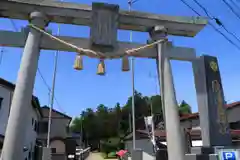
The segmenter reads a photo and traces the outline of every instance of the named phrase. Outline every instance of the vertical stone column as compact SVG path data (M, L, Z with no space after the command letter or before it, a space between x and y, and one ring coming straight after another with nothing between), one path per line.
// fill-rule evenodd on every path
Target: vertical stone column
M167 48L165 52L165 56L163 64L163 68L164 96L165 115L167 140L168 156L168 160L176 160L176 159L180 160L184 160L185 153L184 148L184 144L182 138L183 138L182 131L180 125L180 120L178 110L178 105L176 99L175 91L171 67L170 60L167 56L167 52L169 52L171 48Z
M132 154L132 158L131 156L132 160L143 160L143 151L140 149L134 149L131 154Z
M227 146L231 145L231 137L228 123L227 118L223 91L220 74L217 58L215 57L203 55L193 62L193 65L195 81L199 111L201 131L202 135L203 147L223 146Z
M167 141L168 159L171 160L184 160L185 154L184 148L184 144L182 138L183 138L182 131L180 127L180 122L178 110L178 107L176 99L175 90L173 80L172 71L169 57L167 56L170 54L172 45L168 42L165 42L158 44L158 72L160 77L159 78L161 82L161 94L163 95L164 109L165 126L167 137ZM155 27L151 34L152 39L155 40L166 37L166 31L164 27L158 26L159 27Z
M20 67L17 78L16 85L12 100L10 113L8 121L7 130L6 128L4 143L2 152L1 156L1 160L20 160L24 159L23 154L23 150L26 131L26 124L31 122L27 122L29 114L31 110L31 104L32 96L37 69L40 50L39 46L41 42L41 38L42 34L34 29L30 29L23 53ZM47 19L42 13L38 12L33 12L30 16L31 23L43 29L47 24Z

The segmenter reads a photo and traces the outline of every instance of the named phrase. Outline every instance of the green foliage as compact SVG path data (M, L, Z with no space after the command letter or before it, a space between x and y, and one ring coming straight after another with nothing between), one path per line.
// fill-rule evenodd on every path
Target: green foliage
M179 114L181 115L185 114L189 114L192 113L191 110L191 108L189 104L188 104L183 100L180 105L179 108Z
M88 108L82 112L80 116L74 119L71 126L71 130L75 132L81 132L81 127L82 125L83 137L84 142L89 144L93 148L103 148L104 152L108 153L119 149L123 149L122 143L122 138L131 131L131 121L131 117L132 97L129 97L125 105L122 106L118 103L112 108L103 104L98 105L96 111L94 111L90 108ZM160 95L156 95L149 97L143 96L140 92L135 91L135 123L137 129L144 129L145 127L144 121L143 117L151 115L151 107L155 116L156 114L158 118L154 121L157 123L163 119L162 116L161 97ZM179 107L179 114L191 113L191 107L183 100ZM112 137L118 137L116 143L115 141ZM110 141L113 143L108 143Z
M112 137L114 138L110 138L105 140L101 140L100 143L100 152L105 153L106 153L106 157L104 158L113 158L117 155L115 154L119 149L120 144L121 146L120 139L119 137ZM112 154L109 154L110 153Z
M101 154L102 158L106 159L108 155L106 153L102 152Z

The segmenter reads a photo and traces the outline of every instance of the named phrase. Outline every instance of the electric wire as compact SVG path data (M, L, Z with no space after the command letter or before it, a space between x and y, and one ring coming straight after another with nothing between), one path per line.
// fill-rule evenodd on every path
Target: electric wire
M231 10L236 17L240 20L240 16L234 9L226 0L222 0L227 7Z
M216 26L211 23L211 22L207 23L218 33L222 35L227 41L233 45L239 50L240 50L240 46L238 45L229 38L222 32L217 28L215 27ZM184 0L179 0L184 4L195 13L199 16L201 16L201 14L192 7Z
M14 19L10 19L10 21L15 31L18 31L18 27L17 26L13 20Z
M240 43L240 38L236 36L237 35L229 31L221 21L221 20L211 15L209 11L199 2L197 1L199 0L193 0L205 13L208 17L209 19L214 20L216 24L222 27L225 31L231 35Z
M236 4L233 0L229 0L229 2L230 2L239 10L240 10L240 6L239 8L238 4Z
M50 91L51 93L51 88L47 83L47 82L44 77L39 67L38 66L37 71L39 74L43 82L47 88L49 93ZM54 95L54 99L58 107L61 111L61 112L65 113L60 104L56 97ZM12 19L9 19L13 27L16 32L18 31L17 25L15 23Z
M0 52L0 66L1 66L3 58L4 53L5 51L4 52L4 47L1 47Z

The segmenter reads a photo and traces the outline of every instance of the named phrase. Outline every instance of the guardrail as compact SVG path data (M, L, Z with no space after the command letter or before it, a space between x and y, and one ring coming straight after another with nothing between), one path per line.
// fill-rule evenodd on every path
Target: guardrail
M91 151L91 148L89 147L85 149L80 151L80 152L76 154L78 156L78 160L85 160L89 155Z

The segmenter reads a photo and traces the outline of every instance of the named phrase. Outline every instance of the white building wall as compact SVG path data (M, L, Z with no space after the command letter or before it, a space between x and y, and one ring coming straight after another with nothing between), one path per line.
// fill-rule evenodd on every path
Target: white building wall
M202 145L202 140L193 140L192 142L192 146L195 147L203 146ZM167 145L167 143L165 142L161 142L162 144Z
M56 153L60 154L64 154L66 152L65 143L63 141L59 140L53 140L50 144L51 148L55 148L56 149Z
M154 153L153 146L150 140L148 139L142 139L140 140L136 140L136 148L138 149L142 149L142 150L144 153L144 157L152 157L153 154L154 156ZM132 140L129 140L125 142L125 149L131 153L132 151L133 145ZM200 140L195 140L197 141L192 141L192 146L202 146L202 141ZM161 142L162 144L167 145L167 143L165 142ZM152 158L148 158L146 159L150 159Z
M28 158L25 160L32 160L33 156L34 148L37 136L37 132L34 131L34 124L39 120L40 116L33 107L34 106L30 106L29 108L31 111L29 115L28 113L28 120L24 123L27 125L27 129L25 139L25 146L22 147L28 147L28 151L26 151L24 155L26 157L22 158L18 158L20 159L23 159ZM3 98L2 103L0 110L0 135L1 133L4 137L7 125L9 115L10 111L11 99L12 99L13 91L10 90L12 89L9 89L3 86L0 86L0 98ZM31 152L30 159L27 157L29 156L29 152ZM33 125L32 123L32 117L34 121Z
M37 123L39 120L39 116L34 108L32 106L30 107L31 111L28 117L28 121L26 123L27 127L27 131L25 137L25 148L26 146L29 150L25 153L25 158L28 158L29 154L30 151L31 156L29 157L33 157L34 153L35 146L37 137L37 133L34 129L35 123ZM27 160L32 160L32 158L31 158Z
M142 150L150 155L153 155L154 153L152 142L151 143L150 139L139 139L141 140L136 140L136 144L135 145L137 149L142 149ZM129 151L131 153L133 148L133 144L131 140L127 141L125 143L125 149Z

